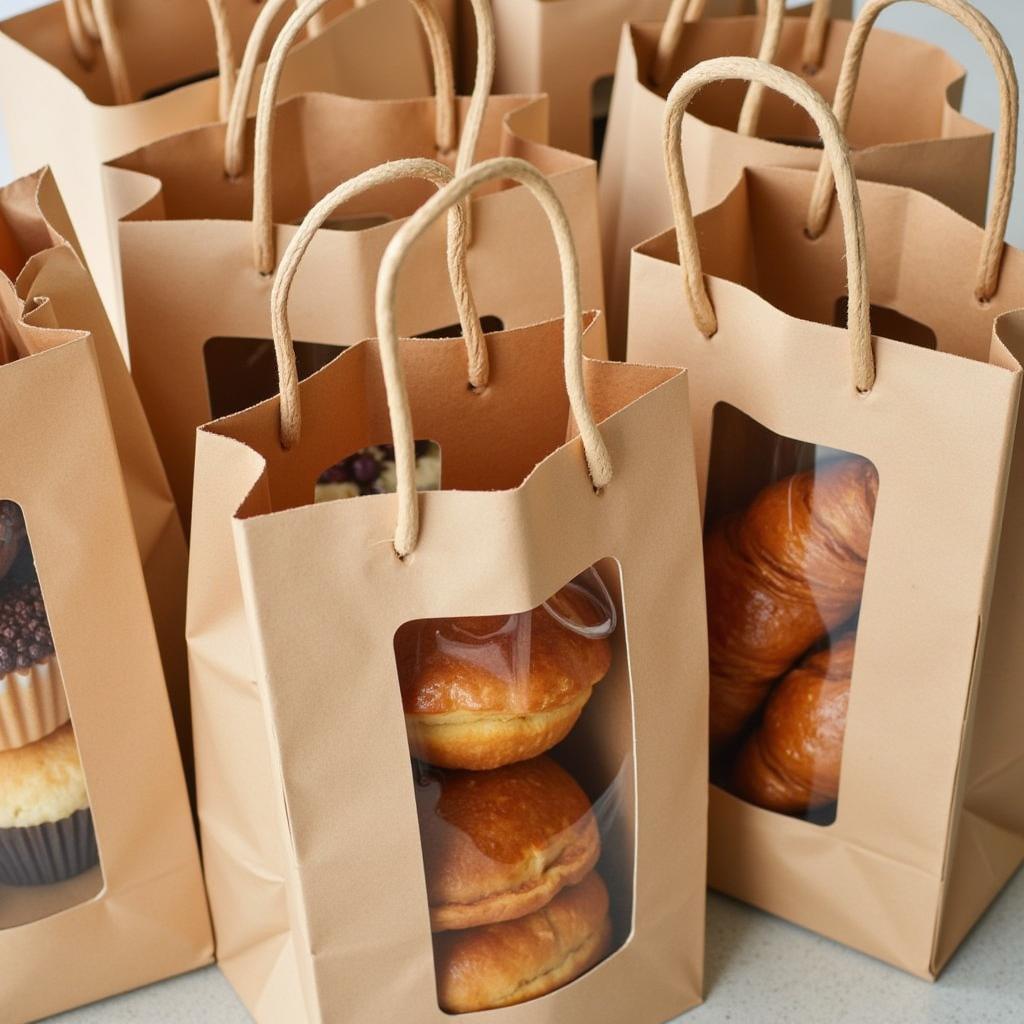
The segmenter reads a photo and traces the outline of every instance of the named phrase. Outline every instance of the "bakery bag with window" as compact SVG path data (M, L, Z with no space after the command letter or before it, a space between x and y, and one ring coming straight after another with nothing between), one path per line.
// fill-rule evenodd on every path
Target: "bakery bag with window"
M50 164L64 196L109 315L123 341L123 320L116 248L116 224L107 201L100 164L149 143L225 116L233 87L236 58L259 16L269 9L275 26L281 25L296 0L269 0L261 5L249 0L67 0L49 3L0 22L0 106L15 168L20 174ZM353 0L331 0L318 21L319 34L297 46L281 88L286 96L310 87L357 96L408 96L421 94L429 81L421 55L416 52L415 22L405 0L379 0L368 10L351 11ZM396 49L376 44L382 19L396 39ZM455 0L438 0L451 27Z
M456 98L451 54L430 0L416 0L435 61L436 95L413 100L369 102L316 92L275 105L284 58L324 0L314 0L294 15L275 42L256 117L245 120L245 100L258 46L251 44L239 76L239 96L228 125L209 125L140 149L108 167L110 185L123 202L120 240L133 372L185 521L190 507L196 428L208 420L244 409L274 394L277 386L269 314L269 296L278 256L310 207L336 184L388 160L427 156L463 169L482 157L525 155L546 173L569 212L580 256L585 306L604 307L596 203L596 171L593 161L546 146L546 103L542 97L491 95L494 40L488 0L473 0L482 25L480 70L472 97ZM430 187L421 181L402 180L363 196L326 224L311 253L301 288L332 295L337 315L330 336L312 337L297 305L298 372L303 377L324 365L343 347L373 335L373 289L380 257L399 224L429 195ZM473 201L470 259L481 314L491 327L515 327L559 314L558 263L549 246L544 219L522 187L494 188ZM440 248L407 282L398 299L400 329L407 334L458 334L456 309L445 281ZM587 339L588 355L605 355L603 320ZM507 249L513 237L518 247L518 275L509 274ZM378 44L399 45L388 22L380 22Z
M493 0L498 40L496 87L500 93L547 93L551 102L551 144L586 156L601 157L616 66L616 54L623 25L627 22L651 22L664 20L673 4L666 0ZM704 13L717 16L753 15L763 6L764 0L685 0L679 17L692 19ZM472 23L463 17L460 23L462 73L468 80L472 73L474 57ZM461 12L468 10L470 0L459 0ZM849 0L835 0L848 14Z
M1018 682L1024 650L1024 605L1018 581L1024 571L1024 441L1018 425L1024 328L1024 253L1003 244L1014 168L1017 93L1012 71L1001 80L1003 115L993 208L984 230L923 192L854 180L846 142L825 102L796 76L745 57L707 61L683 75L669 96L665 150L677 228L637 247L632 270L629 353L633 359L676 361L689 367L698 478L702 504L709 633L711 781L709 877L714 887L924 977L935 977L1024 857L1024 694ZM820 173L790 168L749 168L721 203L694 220L682 171L684 110L698 90L725 78L764 82L811 111L825 141ZM817 198L828 214L820 234L813 225Z
M404 223L384 254L377 296L379 340L361 342L299 384L292 339L298 323L328 333L343 315L331 294L301 288L320 225L363 189L401 173L421 173L438 186L451 172L426 159L387 165L340 186L313 210L284 253L272 294L274 335L283 388L279 396L203 427L198 438L189 610L203 842L221 966L259 1021L442 1022L458 1014L535 1024L557 1020L662 1024L701 1000L707 773L706 633L700 533L684 371L586 360L581 351L595 314L581 314L579 271L566 214L544 174L520 159L493 159L454 179ZM476 187L508 178L537 198L554 228L564 279L565 318L482 335L466 270L462 200ZM455 338L397 340L395 295L433 253L433 222L451 210L449 271L462 325ZM314 500L323 470L351 452L392 445L397 491ZM439 462L440 490L419 488L417 448L429 441Z
M147 582L177 593L175 648L180 652L184 541L141 409L50 174L44 170L0 189L0 425L4 450L0 465L0 958L5 966L0 987L0 1016L9 1024L35 1020L204 965L212 960L212 938L186 787L154 624L163 597L150 598Z
M866 0L856 22L828 18L827 0L815 0L808 19L790 17L787 9L773 52L765 49L760 18L711 19L680 25L672 19L663 25L629 25L623 32L600 185L601 221L612 348L617 353L625 338L631 247L665 229L672 222L672 208L662 169L661 134L667 92L682 71L710 57L755 54L799 75L834 105L851 144L857 178L903 185L925 191L976 222L984 218L993 134L989 129L958 112L965 74L963 67L936 45L873 27L880 13L897 0ZM745 166L774 165L814 168L822 155L814 126L801 109L769 91L756 115L744 109L745 83L729 82L696 98L683 124L691 197L696 213L724 199ZM965 0L921 0L955 18L978 38L998 72L1010 63L1004 44L986 19ZM778 2L771 0L769 16Z

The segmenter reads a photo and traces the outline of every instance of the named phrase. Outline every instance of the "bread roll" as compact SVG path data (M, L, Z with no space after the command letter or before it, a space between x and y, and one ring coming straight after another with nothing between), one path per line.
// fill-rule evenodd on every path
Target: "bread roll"
M856 634L850 633L835 642L831 648L810 655L777 685L766 703L762 721L741 749L734 771L734 789L737 795L759 806L787 814L803 814L837 800Z
M868 461L846 456L815 471L789 476L762 490L745 512L712 528L705 540L705 566L708 604L711 687L711 743L719 748L735 738L761 706L773 681L785 673L803 653L829 632L849 619L860 603L878 487L877 472Z
M577 721L595 685L606 675L612 659L609 639L584 636L564 626L542 606L520 615L418 620L402 626L396 636L395 647L410 746L414 756L440 767L477 770L488 769L535 757L561 741ZM555 595L563 615L567 608L583 624L602 620L606 614L581 588L569 585Z
M598 874L593 872L579 885L562 891L545 909L516 920L458 932L450 932L435 937L435 959L440 1007L448 1013L463 1013L519 1004L551 992L579 977L606 956L612 940L607 891Z
M550 758L542 757L484 772L441 772L427 778L416 788L431 921L434 930L462 929L518 918L544 907L561 889L578 883L595 867L600 851L599 833L590 801L574 779Z

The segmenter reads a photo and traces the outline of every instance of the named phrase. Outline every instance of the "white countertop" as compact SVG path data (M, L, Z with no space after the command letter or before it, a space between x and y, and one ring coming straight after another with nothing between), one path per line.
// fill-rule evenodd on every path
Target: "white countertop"
M1024 1019L1024 872L1019 872L958 952L938 982L930 984L808 932L714 894L709 902L706 987L707 1002L679 1020L687 1022L735 1022L745 1024L972 1024L1020 1024ZM63 1024L248 1024L250 1018L216 967L210 968L53 1018Z

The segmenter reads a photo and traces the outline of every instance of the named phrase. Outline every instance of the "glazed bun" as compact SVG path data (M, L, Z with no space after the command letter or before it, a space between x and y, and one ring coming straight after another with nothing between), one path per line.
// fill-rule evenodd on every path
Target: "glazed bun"
M611 941L608 893L599 875L593 871L579 885L563 890L546 908L516 920L434 937L439 1002L444 1012L462 1013L503 1007L525 1002L556 990L586 972L607 954Z
M592 870L600 854L599 830L589 799L572 777L550 758L542 757L483 772L440 772L421 781L417 795L431 922L434 931L467 928L515 919L545 907L563 888L579 883Z
M561 623L543 606L521 615L418 620L405 625L397 632L395 646L411 753L426 762L445 768L484 770L535 757L561 741L575 724L595 685L606 675L611 663L611 646L608 638L585 636ZM571 585L558 592L549 604L556 602L562 615L585 624L602 620L606 614L582 588Z

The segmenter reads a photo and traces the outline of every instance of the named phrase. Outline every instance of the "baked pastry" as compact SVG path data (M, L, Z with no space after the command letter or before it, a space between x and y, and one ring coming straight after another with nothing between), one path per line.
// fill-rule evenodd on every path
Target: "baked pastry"
M30 886L56 883L78 875L92 867L99 861L83 772L72 726L68 723L41 740L20 748L0 753L0 885Z
M44 603L38 582L14 582L8 578L0 586L0 751L22 746L40 739L68 720L69 714L63 682L56 657Z
M20 507L14 502L5 500L0 502L0 579L6 576L11 567L23 548L26 536L26 530L23 516Z
M765 705L763 720L742 747L734 769L734 792L743 798L766 809L789 814L803 814L832 803L837 799L856 635L850 632L835 642L831 648L809 655L799 666L790 671L774 689Z
M517 918L545 907L562 888L579 883L596 865L600 852L600 839L590 800L572 777L552 759L542 757L483 772L463 771L428 773L416 790L432 929L436 931L463 929Z
M583 974L607 955L611 942L608 893L599 875L593 871L579 885L563 890L546 908L516 920L435 936L435 961L440 1007L451 1014L498 1008L525 1002L556 990Z
M710 730L713 749L734 740L767 696L771 684L816 642L850 618L860 602L878 487L877 472L869 461L847 456L814 471L787 477L761 491L746 511L715 526L705 538L705 566L708 606L710 675Z
M567 627L544 606L519 615L417 620L403 625L396 634L395 648L410 747L414 756L440 767L477 770L488 769L535 757L561 741L575 724L593 689L611 667L611 645L606 636L590 636ZM605 621L608 615L584 589L571 583L555 596L561 619L568 612L583 625Z

